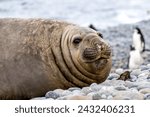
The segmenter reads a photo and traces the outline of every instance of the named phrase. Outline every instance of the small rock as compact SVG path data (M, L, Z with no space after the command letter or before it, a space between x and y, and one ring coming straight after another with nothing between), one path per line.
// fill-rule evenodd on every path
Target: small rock
M150 64L147 64L147 66L150 70Z
M81 89L82 90L80 91L86 95L91 92L92 92L92 91L91 87L84 87Z
M138 87L138 83L135 82L125 81L125 87L131 88Z
M139 84L137 88L139 90L146 88L150 88L150 82L145 82L147 81L143 82L139 82Z
M139 92L145 94L150 93L150 88L146 88L139 90Z
M61 95L64 91L63 89L56 89L52 92L58 93L57 94Z
M140 69L136 69L132 71L131 74L132 75L139 76L137 75L141 74L141 70Z
M74 94L72 95L86 95L83 93L79 90L75 90L71 92Z
M106 99L108 97L104 94L102 94L101 97L102 99Z
M150 93L148 93L144 95L144 99L146 100L150 100Z
M64 92L63 91L61 95L64 96L70 95L74 93L70 92L72 91L66 90Z
M116 79L120 76L119 75L115 73L111 73L108 77L107 79L109 80Z
M57 99L60 95L55 92L51 91L50 91L48 92L47 92L45 96L46 98L50 98Z
M32 100L45 100L47 98L43 97L37 97L35 98L30 99Z
M112 94L111 96L110 94L107 98L108 100L112 100L113 98Z
M94 85L90 86L92 91L95 91L93 92L98 91L100 90L102 86L100 85Z
M115 70L116 73L120 75L124 72L122 68L119 68Z
M143 77L145 77L145 80L149 75L150 74L149 70L147 70L143 71L140 75L139 73L138 78Z
M95 93L92 97L93 100L98 100L102 99L101 96L101 94L99 93Z
M92 100L92 96L84 96L78 95L74 95L72 96L68 96L67 95L66 100Z
M140 67L141 71L146 70L150 69L149 68L149 67L145 65L141 65Z
M138 78L134 75L131 75L131 78L129 79L131 82L135 82L137 79Z
M140 93L136 93L128 91L119 91L115 94L117 95L113 97L113 99L118 100L143 100L144 99L144 95Z
M89 86L92 87L99 85L97 83L93 83Z
M116 90L121 91L122 90L126 90L128 88L123 85L118 85L114 87Z
M82 90L78 87L72 87L68 89L69 91L80 90Z

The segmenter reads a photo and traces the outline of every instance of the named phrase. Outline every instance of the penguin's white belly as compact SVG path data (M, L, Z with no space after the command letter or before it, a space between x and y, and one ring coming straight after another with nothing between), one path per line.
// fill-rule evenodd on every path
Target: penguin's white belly
M139 51L137 50L133 51L130 52L129 66L130 69L135 69L139 67L143 62L143 59Z
M143 51L143 46L144 46L141 41L141 36L138 34L134 34L133 37L133 46L136 48L134 49L141 51L139 52Z

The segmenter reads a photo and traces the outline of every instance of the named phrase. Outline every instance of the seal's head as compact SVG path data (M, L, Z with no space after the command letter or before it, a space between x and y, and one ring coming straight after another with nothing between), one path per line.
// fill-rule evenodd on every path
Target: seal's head
M111 67L111 50L109 44L103 39L102 34L99 33L94 30L87 28L71 26L67 28L66 33L64 33L65 38L62 39L66 39L64 43L62 44L66 44L69 49L69 54L66 56L71 56L73 63L76 67L76 69L80 70L81 72L83 69L87 72L86 73L84 71L84 75L91 77L87 75L90 74L95 75L95 78L96 82L103 82L107 77L110 71Z

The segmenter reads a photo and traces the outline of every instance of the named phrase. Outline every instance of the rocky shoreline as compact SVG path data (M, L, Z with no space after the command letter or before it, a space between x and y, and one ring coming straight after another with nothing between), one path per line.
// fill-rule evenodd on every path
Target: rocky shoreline
M54 100L75 100L79 99L90 100L102 100L100 99L109 100L149 100L150 98L150 52L144 52L142 56L143 56L144 60L144 64L139 67L139 68L132 70L127 69L127 63L129 55L129 46L131 45L132 41L132 31L134 26L136 26L140 27L144 35L146 43L146 48L150 50L150 38L149 40L150 35L149 30L150 32L150 20L146 20L148 21L144 21L130 25L121 25L114 27L110 27L105 30L102 30L98 27L97 27L103 35L105 39L107 39L111 45L113 54L112 58L113 60L113 66L111 72L108 77L106 81L100 84L93 83L88 87L84 87L82 88L74 87L67 89L69 90L57 89L53 91L50 91L46 93L45 97L40 97L34 98L34 100L36 99L41 100L45 99ZM129 79L125 81L121 80L117 80L123 72L128 71L126 70L130 71L130 79Z

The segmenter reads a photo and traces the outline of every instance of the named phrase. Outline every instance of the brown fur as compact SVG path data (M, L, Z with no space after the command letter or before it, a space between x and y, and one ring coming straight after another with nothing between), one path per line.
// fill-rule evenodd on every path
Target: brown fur
M110 71L111 67L111 54L109 46L102 38L97 35L97 32L91 29L87 28L80 27L76 25L61 21L37 19L0 19L0 99L27 99L39 96L43 96L47 91L56 89L57 88L67 89L67 88L75 86L82 87L87 86L94 82L100 83L104 81L107 77ZM83 53L86 48L95 48L96 51L90 54L95 54L94 58L91 60L86 57L84 57ZM79 45L72 44L74 38L79 37L83 40ZM105 60L100 60L99 58L103 58ZM94 44L98 42L98 46Z

